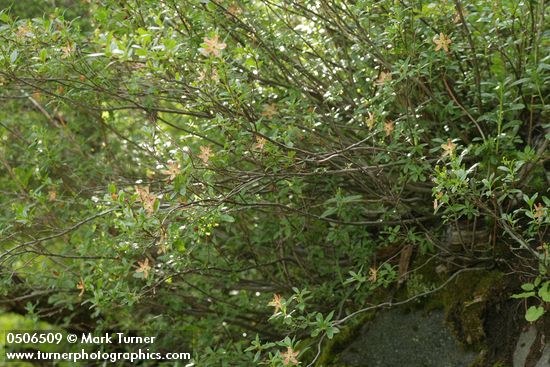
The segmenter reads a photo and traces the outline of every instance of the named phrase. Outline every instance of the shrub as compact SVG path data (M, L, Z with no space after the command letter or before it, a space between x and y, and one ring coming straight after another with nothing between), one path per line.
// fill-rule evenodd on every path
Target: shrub
M338 1L139 1L132 3L106 0L82 5L81 18L61 9L47 9L44 17L27 18L22 9L1 12L0 75L2 88L1 209L3 294L14 299L24 295L37 316L68 327L80 324L90 329L127 328L140 320L159 329L189 327L196 332L196 362L202 365L239 364L268 360L270 365L289 365L314 358L318 347L367 304L374 291L405 280L411 251L436 253L445 247L444 227L466 223L485 228L491 233L490 258L512 253L506 260L525 281L548 285L548 160L549 14L542 1ZM24 278L24 284L15 284L15 277Z

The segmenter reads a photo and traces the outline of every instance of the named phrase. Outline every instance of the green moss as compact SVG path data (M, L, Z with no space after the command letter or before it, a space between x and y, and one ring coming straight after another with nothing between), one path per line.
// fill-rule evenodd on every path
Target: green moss
M478 272L472 271L461 274L441 292L441 297L448 321L450 322L454 330L458 340L466 345L471 346L476 350L481 350L484 346L485 335L483 325L483 314L487 306L488 301L500 290L503 277L503 274L497 271L488 271Z

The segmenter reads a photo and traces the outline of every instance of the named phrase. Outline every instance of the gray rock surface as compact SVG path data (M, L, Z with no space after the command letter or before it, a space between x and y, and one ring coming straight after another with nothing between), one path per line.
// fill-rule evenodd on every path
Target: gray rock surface
M356 339L342 352L337 365L349 367L394 367L398 366L417 367L467 367L476 359L476 354L462 350L455 340L450 330L444 321L444 315L442 311L435 311L429 314L419 312L403 313L399 308L378 314L374 320L365 324Z
M547 343L544 348L543 353L540 359L537 363L535 367L550 367L550 344L548 343Z
M524 367L532 345L535 340L537 335L537 331L535 327L530 327L529 329L521 334L516 345L513 358L513 367Z
M537 339L537 335L543 333L536 328L536 327L532 325L520 335L513 356L513 367L525 367L529 355L533 348L533 344ZM538 347L542 349L542 354L534 367L550 367L550 341L546 340L546 336L542 334L541 337L542 342L546 341L543 347ZM535 345L535 351L537 348Z

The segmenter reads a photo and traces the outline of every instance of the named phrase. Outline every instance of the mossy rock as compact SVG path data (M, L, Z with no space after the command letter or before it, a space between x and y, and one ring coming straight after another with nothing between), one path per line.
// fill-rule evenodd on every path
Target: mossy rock
M477 360L470 366L487 366L486 354L487 346L484 328L484 314L494 298L502 298L502 293L504 288L503 273L496 270L470 270L460 274L442 289L422 298L417 302L412 302L400 307L404 309L429 312L435 310L443 310L447 321L456 339L465 349L479 354ZM338 361L340 355L357 337L365 323L374 319L378 313L371 311L351 321L333 339L324 345L321 356L315 365L319 367L344 367ZM413 287L422 287L434 289L448 280L448 275L437 273L436 264L420 267ZM395 292L394 301L410 298L411 288L406 284ZM377 300L371 299L370 302L374 304L388 300L381 298ZM387 297L389 291L385 290L384 294Z
M465 347L479 352L485 348L484 314L488 306L494 299L502 297L503 291L506 287L503 273L497 270L477 270L471 269L458 274L453 280L442 289L429 295L418 302L408 306L417 309L421 309L428 312L437 309L443 309L447 319L458 341ZM416 260L414 267L418 269L411 276L412 281L419 278L423 281L425 289L435 289L448 280L449 275L437 270L443 265L436 263L420 266L425 260L421 258ZM399 297L403 299L408 298L411 294L419 293L419 290L411 289L411 285L418 289L417 280L406 284Z
M483 316L489 302L496 296L500 297L500 292L503 287L503 274L497 271L484 271L482 272L468 272L458 275L457 279L447 286L441 293L441 297L448 320L451 324L456 333L457 339L466 345L474 347L474 349L479 350L484 347L484 343L486 336L484 331Z
M315 365L318 367L349 367L338 363L338 357L349 345L352 341L356 339L361 330L362 326L367 322L374 319L376 315L376 311L370 311L350 321L345 327L341 328L339 333L335 335L333 339L328 341L323 348L322 353Z

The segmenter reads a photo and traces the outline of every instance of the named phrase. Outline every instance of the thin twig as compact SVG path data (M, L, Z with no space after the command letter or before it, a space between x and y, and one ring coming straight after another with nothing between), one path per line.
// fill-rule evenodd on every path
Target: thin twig
M445 76L443 76L443 81L447 90L449 94L453 100L458 106L468 117L475 125L477 128L484 142L487 140L483 131L478 123L473 117L466 109L458 100L454 94L447 81Z
M476 267L478 268L468 268L462 269L458 271L452 275L442 284L436 288L416 295L399 302L395 302L390 301L386 302L376 305L367 307L356 311L350 314L342 319L338 320L333 323L334 326L342 324L358 315L362 313L381 308L399 306L410 302L433 293L435 293L444 288L460 274L467 271L477 271L486 270L486 268Z

